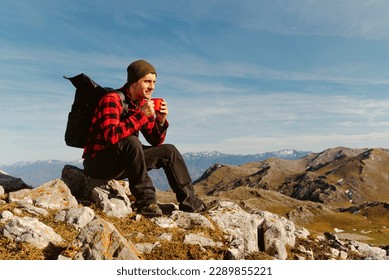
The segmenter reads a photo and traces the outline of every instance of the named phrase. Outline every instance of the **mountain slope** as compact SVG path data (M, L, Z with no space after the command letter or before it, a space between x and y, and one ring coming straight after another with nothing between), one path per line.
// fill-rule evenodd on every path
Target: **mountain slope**
M348 234L358 234L360 238L372 238L378 242L389 243L389 230L387 226L389 222L389 187L388 183L389 169L389 149L351 149L343 147L338 147L325 150L320 153L313 153L303 158L296 160L288 160L273 158L237 166L216 164L208 169L200 179L196 181L195 188L198 193L239 202L241 206L250 209L267 210L284 216L314 231L330 231L336 228L340 228Z
M378 200L389 201L389 187L387 183L389 176L389 150L383 149L352 149L341 147L328 149L320 153L313 153L303 158L295 160L288 160L277 158L269 158L262 161L249 163L238 166L223 164L216 164L209 168L195 183L208 189L208 193L212 194L233 189L240 186L273 190L297 199L332 204L347 205L366 201Z

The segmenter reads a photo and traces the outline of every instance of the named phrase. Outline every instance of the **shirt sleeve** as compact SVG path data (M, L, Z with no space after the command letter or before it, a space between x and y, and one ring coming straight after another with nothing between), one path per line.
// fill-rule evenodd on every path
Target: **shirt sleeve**
M147 142L152 145L155 146L161 145L164 141L166 137L166 135L167 129L169 125L167 120L165 120L165 122L163 126L159 125L156 120L154 116L150 117L149 116L149 121L148 125L144 126L142 130L141 131Z
M141 130L143 126L147 125L149 121L145 114L140 110L133 110L129 116L122 120L121 115L123 108L119 94L111 93L102 98L99 104L100 106L97 118L100 119L100 127L105 141L110 144L115 144L125 137L136 134Z
M129 109L129 111L125 118L121 118L123 108L119 94L108 94L101 100L100 104L99 117L101 121L100 123L100 127L103 133L104 140L110 144L115 144L125 137L133 135L138 136L140 130L141 131L147 142L154 146L160 145L164 142L168 125L167 120L162 127L156 123L154 116L147 117L140 109Z

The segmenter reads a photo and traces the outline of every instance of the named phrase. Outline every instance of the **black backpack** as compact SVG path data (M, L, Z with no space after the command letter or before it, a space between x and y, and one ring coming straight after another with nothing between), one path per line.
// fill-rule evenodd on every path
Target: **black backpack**
M80 148L84 148L86 145L92 118L96 108L101 98L106 94L113 91L117 92L120 96L123 107L123 111L122 115L127 111L128 105L124 102L125 98L124 94L122 92L106 87L102 87L93 81L93 80L83 73L70 78L64 76L64 78L70 80L71 82L76 88L74 101L68 116L67 124L65 134L65 142L68 146Z

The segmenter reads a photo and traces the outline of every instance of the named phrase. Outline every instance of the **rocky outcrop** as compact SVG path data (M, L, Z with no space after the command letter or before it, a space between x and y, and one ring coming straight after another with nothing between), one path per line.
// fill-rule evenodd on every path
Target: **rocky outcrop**
M388 177L389 169L387 162L389 158L389 150L380 148L370 149L353 149L342 147L338 147L325 150L320 153L313 153L303 158L296 160L290 160L270 158L260 162L254 162L236 166L216 164L207 170L204 174L196 183L210 195L222 195L235 189L243 187L271 190L301 201L308 201L317 202L328 205L336 204L346 207L350 204L360 204L373 201L387 202L389 197Z
M131 260L156 258L155 251L162 252L168 247L187 246L205 256L211 252L219 252L220 259L239 259L254 258L259 254L265 254L268 258L284 260L289 259L348 259L352 258L365 259L389 259L385 249L370 246L360 242L339 240L335 234L313 237L308 230L299 227L287 219L266 211L245 211L236 203L229 201L221 201L219 207L204 214L181 212L173 202L160 204L165 214L161 217L148 219L133 212L131 208L131 195L125 182L113 180L107 181L88 178L80 169L70 166L65 166L61 179L54 180L34 189L24 189L10 192L6 191L3 197L4 204L0 208L0 236L17 243L26 243L41 250L47 250L51 246L56 248L55 259L83 260ZM56 230L55 224L65 224L75 230L76 234L72 240L65 240L64 232ZM123 230L122 219L127 221L132 231ZM141 232L144 224L148 225L152 230ZM170 258L166 255L157 255L162 258ZM47 223L50 216L54 222Z
M84 226L74 241L70 243L65 251L61 253L58 259L64 260L68 259L77 260L135 260L139 259L137 251L131 241L124 238L117 230L114 225L100 218L96 218Z
M23 242L28 243L37 247L37 248L44 249L51 243L58 245L63 241L62 237L58 234L50 227L41 222L36 218L15 216L10 212L3 213L2 214L2 219L6 222L3 228L2 233L4 236L17 242Z
M35 210L39 208L49 210L59 210L77 207L78 203L74 196L71 193L69 189L62 180L58 179L47 183L38 188L32 189L24 189L17 191L9 193L8 198L9 202L14 202L22 205L27 208L31 206L35 207Z
M71 191L72 194L80 200L86 200L96 204L98 207L102 208L107 215L115 217L124 217L132 213L131 203L129 198L130 194L129 192L128 183L123 181L111 180L104 180L94 179L85 175L81 169L67 164L62 171L62 178Z
M18 178L16 178L8 174L1 170L0 171L0 199L4 192L9 192L18 190L23 189L27 189L25 188L31 189L32 187L26 184L22 179Z

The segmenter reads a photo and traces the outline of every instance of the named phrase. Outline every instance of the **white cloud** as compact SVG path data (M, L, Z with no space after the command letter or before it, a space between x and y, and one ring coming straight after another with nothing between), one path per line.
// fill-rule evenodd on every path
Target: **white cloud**
M319 82L332 83L340 85L347 85L372 86L379 85L384 86L389 85L389 79L386 77L384 64L378 68L376 64L362 65L356 63L340 65L335 63L330 66L304 69L298 70L295 69L289 70L270 68L266 66L245 61L233 62L227 59L220 62L214 62L208 61L200 57L192 55L178 55L174 58L167 57L154 59L159 70L163 73L162 77L166 83L177 84L183 88L188 89L199 88L199 83L194 80L201 78L207 78L210 84L212 80L216 82L222 79L236 78L255 81L266 80L300 82ZM228 92L228 86L223 89ZM207 86L202 86L205 91Z
M82 0L82 5L92 14L103 17L108 17L114 14L113 20L122 26L128 29L143 27L148 23L152 25L159 24L167 19L174 19L177 24L184 22L190 27L206 22L237 26L241 26L245 28L281 34L324 35L335 36L360 37L374 39L389 38L387 10L389 10L389 2L384 0L344 0L340 1L334 0L296 0L292 1L278 0L267 1L247 0L243 3L232 0L216 0L212 1L204 0L188 1L184 4L180 1L152 1L147 2L111 1L108 9L106 1L96 1L90 2ZM14 14L24 16L31 24L42 25L45 19L45 13L47 9L54 17L69 20L71 14L83 12L79 5L80 1L37 1L32 3L13 1L9 1L5 7L13 7L10 20ZM43 4L46 9L40 9Z
M389 112L385 109L389 107L389 99L377 99L362 97L332 96L320 94L276 93L241 98L238 90L235 95L230 95L223 101L221 93L214 100L203 97L191 99L187 104L182 98L170 102L171 110L170 120L171 124L168 140L179 145L185 152L190 151L218 150L223 152L242 153L253 153L288 148L317 151L334 146L348 146L352 147L361 146L377 146L385 147L389 133L384 130L388 127Z
M355 37L360 37L372 39L389 39L389 31L386 27L389 23L387 12L389 8L389 2L384 0L325 0L295 0L291 1L279 0L266 1L248 0L243 2L232 1L216 1L198 0L196 1L188 1L183 5L174 1L159 1L150 6L148 2L144 4L137 3L136 7L123 5L119 12L124 13L141 15L149 21L156 22L161 18L172 18L186 23L190 26L195 26L205 21L228 25L241 26L245 28L282 34L317 35ZM141 13L147 7L148 13Z
M317 35L355 37L361 37L371 39L389 39L389 30L385 27L389 25L389 19L386 12L389 8L389 2L384 0L341 0L343 1L331 0L326 1L320 0L298 0L292 1L278 0L274 0L270 3L267 1L245 1L245 5L235 4L229 2L229 7L234 9L234 13L228 19L233 20L235 24L241 25L247 28L283 34Z

